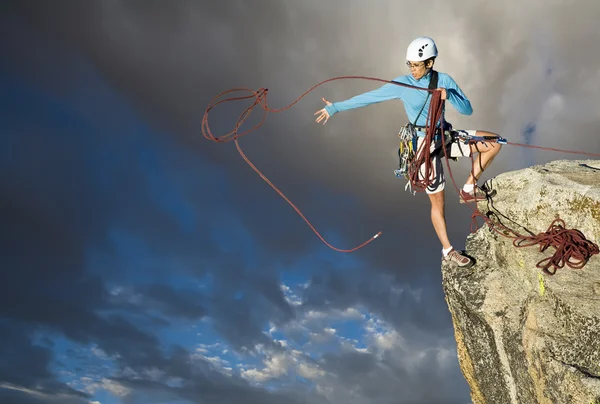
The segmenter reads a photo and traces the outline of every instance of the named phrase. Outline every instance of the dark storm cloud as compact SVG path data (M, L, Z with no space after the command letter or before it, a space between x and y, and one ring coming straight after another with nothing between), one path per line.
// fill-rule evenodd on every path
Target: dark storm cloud
M209 269L216 271L215 299L157 283L133 288L144 298L144 310L157 309L167 317L199 318L210 308L217 317L219 330L237 346L251 346L258 341L264 341L260 327L268 320L283 321L292 314L273 278L233 276L248 263L231 253L229 262L219 253L219 240L211 240L207 231L190 232L177 204L171 208L178 189L166 187L169 198L161 198L156 192L165 192L160 159L153 150L158 146L142 136L139 125L127 118L127 108L116 114L105 104L116 106L119 100L104 91L85 66L69 67L68 71L53 70L57 63L78 64L66 51L58 60L36 53L36 62L57 74L51 77L25 72L37 84L43 84L41 91L27 86L29 82L14 71L21 61L32 61L31 54L44 47L31 31L6 24L4 29L23 36L22 46L33 51L22 56L9 41L1 42L4 53L13 57L8 71L3 71L3 136L6 158L2 160L2 196L3 228L1 250L4 270L0 274L0 313L10 327L23 323L32 325L18 334L25 341L33 330L52 330L81 345L93 342L109 356L118 354L117 364L135 371L156 367L166 370L172 377L193 378L193 369L184 363L191 353L182 348L170 356L161 351L157 338L126 319L127 313L137 314L110 295L106 282L115 283L135 281L140 263L125 261L128 268L117 262L141 238L157 256L169 252L183 263L182 273L201 276ZM2 377L4 382L17 383L19 389L7 388L2 394L25 402L70 400L47 368L52 351L27 345L33 357L2 356L2 365L7 371L19 363L34 371ZM141 262L145 278L161 278L166 266ZM22 390L22 386L39 387L38 378L48 378L45 396ZM234 296L238 291L245 293L244 299L251 301L238 316L232 315L240 303ZM88 245L95 246L96 269L88 272ZM95 122L103 107L112 118L108 123ZM200 217L197 227L211 226L210 217ZM4 346L10 346L9 334L3 333L0 339ZM257 389L256 393L263 403L269 395ZM96 89L96 97L86 97L81 93ZM198 193L204 197L203 189L206 181L200 181ZM80 107L83 114L93 112L83 118L73 109ZM70 83L70 88L60 88L59 82ZM79 84L66 80L70 74ZM203 198L197 198L197 206L202 207ZM239 282L226 282L223 275ZM243 234L235 243L244 242ZM178 167L172 160L169 167Z
M324 369L330 369L334 370L341 384L353 387L354 392L364 398L364 402L387 403L392 396L399 402L410 404L437 403L459 404L465 402L464 397L465 393L460 374L439 369L445 367L440 362L435 351L425 352L424 358L417 364L404 362L401 357L388 357L381 360L369 354L356 353L339 355L326 355ZM437 386L434 390L430 386Z
M163 313L168 317L174 316L181 317L192 320L201 319L206 313L206 309L203 303L205 297L201 293L188 289L175 289L163 284L153 284L139 287L132 291L120 291L115 293L117 296L112 300L116 304L121 304L125 307L142 307L148 310L157 310Z
M259 389L253 388L240 380L233 380L222 376L209 379L199 374L193 382L183 387L171 387L165 384L150 381L126 379L116 379L123 385L136 391L130 396L124 398L123 404L137 403L141 400L147 400L151 397L165 400L182 399L195 403L202 404L214 403L223 404L241 401L251 404L275 404L283 402L294 404L303 404L307 403L316 404L325 402L318 397L301 393L269 393Z
M93 8L83 7L77 3L61 3L45 10L39 7L27 14L28 19L89 57L116 86L134 97L136 103L153 121L173 130L173 135L190 145L205 158L227 164L223 168L234 180L232 199L247 227L274 252L300 252L319 242L306 225L285 202L242 162L232 145L215 145L200 139L199 122L204 107L211 97L232 86L270 85L273 79L280 90L272 90L272 104L290 102L290 86L300 91L340 70L352 70L346 63L361 60L358 56L341 52L349 47L342 37L349 34L351 42L361 36L338 25L348 17L355 16L358 11L326 8L327 18L309 5L293 8L278 2L253 3L231 2L221 8L182 2L165 10L154 3L104 2ZM270 116L270 120L261 131L242 139L242 146L250 158L306 215L321 232L334 229L344 236L335 247L352 248L382 229L386 235L376 242L389 251L403 232L399 229L415 227L407 215L397 215L399 206L427 219L427 209L401 191L402 184L390 174L397 160L392 149L388 164L382 165L381 153L391 149L380 141L381 128L351 130L357 121L348 116L339 118L337 124L323 128L313 122L312 111L321 103L317 94L297 106L304 118L294 111ZM391 263L391 255L371 252L370 247L362 252L378 262ZM326 55L320 55L319 38L337 43ZM213 125L222 133L231 130L232 123L221 122L213 114ZM355 202L350 206L329 198L339 191ZM290 63L296 56L303 60L308 71ZM286 80L274 79L273 73L287 71ZM313 190L307 185L316 181L324 183L321 187ZM226 111L241 111L241 106L221 107ZM269 212L282 218L276 221L268 220ZM341 127L345 141L334 135ZM329 130L333 131L335 141L327 141ZM320 34L307 33L307 25ZM387 130L398 130L396 121ZM378 122L382 115L372 108ZM386 74L396 76L396 68ZM235 63L226 63L231 56Z
M441 308L445 308L445 302L436 285L441 285L441 279L433 279L426 283L406 283L401 279L396 279L390 274L380 276L369 272L368 268L362 268L349 274L347 270L338 271L322 266L320 273L312 277L310 284L304 292L303 304L300 308L304 310L317 309L324 307L343 310L356 305L363 305L398 328L415 327L431 334L433 338L446 335L452 331L451 320Z
M16 390L12 388L4 388L0 387L0 401L13 404L89 404L90 402L88 399L82 398L76 395L60 394L62 393L52 394L44 394L33 392Z
M17 322L9 322L0 320L0 377L0 401L19 404L49 402L84 403L87 395L75 390L68 386L55 380L54 376L49 369L53 356L52 350L38 345L34 345L32 340L28 337L28 331L27 327ZM39 393L36 395L22 390L29 390Z

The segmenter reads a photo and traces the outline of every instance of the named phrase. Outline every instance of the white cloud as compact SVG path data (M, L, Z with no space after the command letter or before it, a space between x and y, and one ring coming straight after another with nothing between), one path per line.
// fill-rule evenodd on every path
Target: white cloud
M92 354L101 359L107 359L108 357L104 351L96 346L95 346L91 348L91 350Z
M373 315L371 315L369 319L365 324L364 328L366 332L365 338L365 342L374 350L381 353L381 352L397 348L406 349L406 342L399 332L390 325Z
M325 372L317 366L313 364L303 363L299 363L297 369L297 371L300 376L313 381L325 375Z
M90 394L95 394L100 391L106 391L118 397L124 397L130 394L131 390L123 385L116 381L105 378L95 381L91 378L87 377L83 377L80 379L84 387L84 391Z
M264 367L261 369L256 368L254 369L242 370L241 376L249 380L256 382L264 382L288 374L289 372L295 364L297 360L293 358L291 353L287 353L285 354L273 354L269 356L263 361Z
M165 375L164 371L155 367L150 367L152 368L146 369L143 371L143 375L150 380L159 382L163 379Z
M200 344L196 349L194 353L189 356L194 361L203 361L209 364L214 369L225 375L231 376L232 372L231 363L227 360L221 357L220 355L224 355L230 351L226 350L220 350L221 344L216 344L208 345ZM218 355L216 352L212 355L207 355L211 350L203 347L212 347L213 352L218 350Z
M311 342L319 344L325 343L335 339L336 335L336 330L332 328L326 328L321 332L310 332L309 335Z
M280 287L284 295L285 300L292 306L296 307L301 306L302 302L302 299L288 286L281 282Z
M303 324L307 324L321 320L326 320L330 321L339 320L361 320L365 318L365 315L358 310L357 308L353 307L349 307L343 310L339 309L334 309L326 311L310 310L304 313L301 323Z

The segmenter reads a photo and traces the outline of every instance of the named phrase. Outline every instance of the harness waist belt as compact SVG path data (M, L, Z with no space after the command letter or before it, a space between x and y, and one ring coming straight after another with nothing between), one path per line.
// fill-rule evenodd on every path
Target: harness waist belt
M426 131L428 127L424 126L414 126L414 128L418 131L422 132L426 132ZM446 130L443 132L447 135L449 135L451 132L451 130ZM438 127L437 129L439 129Z

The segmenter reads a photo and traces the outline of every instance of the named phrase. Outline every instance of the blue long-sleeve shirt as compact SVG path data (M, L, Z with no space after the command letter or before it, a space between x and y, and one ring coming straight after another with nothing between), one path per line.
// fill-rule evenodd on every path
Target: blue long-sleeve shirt
M427 121L427 115L431 99L426 91L401 86L391 83L387 83L377 89L361 94L344 101L333 103L325 107L331 117L338 112L359 108L389 100L396 99L402 100L404 105L407 116L410 122L414 123L425 102L425 105L416 123L417 126L425 126ZM470 102L455 81L447 74L438 72L438 88L446 88L447 99L459 113L466 115L471 115L473 110ZM417 81L410 75L406 75L395 78L393 81L401 83L424 88L428 88L431 76L431 72ZM424 136L424 132L418 132L418 136Z

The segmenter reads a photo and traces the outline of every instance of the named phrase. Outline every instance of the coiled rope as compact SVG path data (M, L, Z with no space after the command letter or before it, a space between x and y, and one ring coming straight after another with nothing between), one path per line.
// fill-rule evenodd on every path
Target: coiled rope
M239 138L259 128L265 121L268 114L285 111L293 106L317 87L336 80L351 79L371 80L431 92L432 96L427 116L426 135L422 145L426 149L416 154L409 166L409 179L412 189L416 192L423 192L433 182L433 169L429 145L434 137L437 125L443 121L444 102L440 91L373 77L361 76L339 76L322 81L311 87L290 104L278 109L269 108L267 101L268 89L264 88L257 90L245 88L236 88L225 91L214 97L207 107L202 120L202 133L206 139L219 143L233 141L239 153L246 163L286 201L302 218L325 245L338 252L353 252L365 246L383 233L380 231L362 244L350 249L337 248L328 243L305 216L248 158L243 152L238 141ZM556 250L553 256L542 260L536 265L546 273L552 275L565 265L577 269L582 268L592 255L599 253L598 245L586 239L578 229L566 229L564 221L558 218L554 220L546 232L533 236L522 235L491 219L475 208L472 217L475 222L475 217L481 217L490 228L505 236L512 234L514 247L524 247L539 244L541 252L552 246ZM252 104L241 113L232 131L222 136L214 136L209 125L209 114L212 109L221 103L253 99ZM258 105L263 111L262 120L249 130L240 133L239 129ZM506 141L510 145L599 157L599 154L543 147L510 142ZM459 190L452 174L446 148L442 147L449 173L455 188ZM246 93L245 96L223 98L224 96L236 92ZM419 177L419 168L424 165L423 177ZM549 271L550 266L555 271Z

